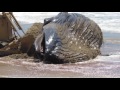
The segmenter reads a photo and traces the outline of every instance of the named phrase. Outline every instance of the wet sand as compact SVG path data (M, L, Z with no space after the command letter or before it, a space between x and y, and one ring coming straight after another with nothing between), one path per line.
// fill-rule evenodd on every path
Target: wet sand
M105 61L93 60L82 62L71 64L47 64L41 63L43 62L37 63L33 62L33 59L9 59L5 60L5 58L0 58L0 77L15 78L119 78L120 76L120 62L109 62ZM118 57L119 58L120 60L120 57ZM99 59L99 56L98 57Z

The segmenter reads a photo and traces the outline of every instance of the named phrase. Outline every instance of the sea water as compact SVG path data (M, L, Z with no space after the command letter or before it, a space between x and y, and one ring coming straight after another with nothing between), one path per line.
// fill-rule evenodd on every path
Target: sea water
M74 64L63 64L57 65L51 64L35 63L24 60L2 60L4 59L0 58L0 71L1 75L0 76L7 77L94 77L92 78L97 77L120 77L120 12L76 12L74 13L79 13L84 15L89 18L95 21L100 27L103 33L104 42L101 48L101 52L103 56L99 56L96 58L95 59L83 62L79 62ZM13 13L25 32L33 25L33 23L39 22L43 22L45 17L46 18L52 17L58 14L60 12L13 12Z

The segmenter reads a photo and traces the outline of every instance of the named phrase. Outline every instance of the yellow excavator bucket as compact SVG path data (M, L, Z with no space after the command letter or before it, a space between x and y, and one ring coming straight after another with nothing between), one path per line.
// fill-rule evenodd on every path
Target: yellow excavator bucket
M0 41L8 42L12 40L14 40L12 39L16 37L16 33L17 35L17 36L21 37L17 29L17 28L23 32L25 34L22 28L17 21L12 12L2 12L2 14L0 16Z
M8 40L12 39L12 29L11 25L8 21L7 18L2 15L0 15L0 41L10 41Z
M9 55L14 54L27 53L31 54L34 53L34 49L32 49L33 45L35 39L33 35L27 34L25 34L22 28L19 24L16 19L12 13L13 12L2 12L2 14L0 16L0 57ZM20 30L22 31L24 35L22 37L19 33L19 29ZM5 41L5 45L4 43Z

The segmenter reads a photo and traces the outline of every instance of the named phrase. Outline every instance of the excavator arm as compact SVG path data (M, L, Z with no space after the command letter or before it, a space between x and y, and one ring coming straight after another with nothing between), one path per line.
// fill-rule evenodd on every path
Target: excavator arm
M26 35L24 31L16 19L12 12L2 12L2 15L0 15L0 57L9 55L13 54L28 53L29 51L32 53L30 50L32 50L30 49L34 46L33 45L35 39L33 35ZM23 32L23 36L20 35L19 32L20 34L19 30L21 30ZM3 44L5 42L8 44ZM19 39L18 37L19 35ZM16 34L18 35L15 35Z
M8 22L14 31L12 31L17 33L19 37L21 37L20 34L18 32L17 28L22 31L25 34L22 28L16 19L12 12L8 12L7 14L6 12L2 12L3 17L5 17ZM18 27L16 28L16 27Z

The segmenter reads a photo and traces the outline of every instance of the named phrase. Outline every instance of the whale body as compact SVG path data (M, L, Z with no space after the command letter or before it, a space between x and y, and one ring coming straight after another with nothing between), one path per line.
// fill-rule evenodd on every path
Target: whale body
M49 61L53 63L73 63L88 60L96 58L100 53L100 48L103 42L103 35L101 30L97 23L85 16L77 13L72 13L62 12L60 13L54 17L44 19L44 24L42 29L42 33L38 35L34 43L36 52L42 53L44 55L44 59L45 61Z

